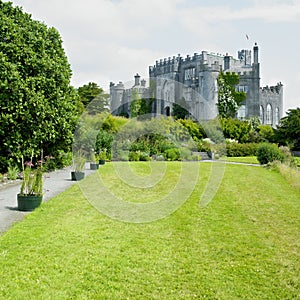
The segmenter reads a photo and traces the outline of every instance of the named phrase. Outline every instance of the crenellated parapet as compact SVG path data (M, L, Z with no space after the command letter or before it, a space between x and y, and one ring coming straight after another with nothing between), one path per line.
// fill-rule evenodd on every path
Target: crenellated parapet
M280 83L276 83L278 84L274 86L269 86L261 87L260 90L261 94L265 96L272 95L280 94L282 92L283 86L281 82L278 82Z

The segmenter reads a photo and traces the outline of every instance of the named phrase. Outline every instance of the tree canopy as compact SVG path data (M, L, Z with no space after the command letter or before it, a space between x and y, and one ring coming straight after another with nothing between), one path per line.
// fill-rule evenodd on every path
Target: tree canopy
M287 113L287 116L281 119L278 127L276 131L276 135L279 142L283 144L285 144L289 146L293 149L299 149L300 151L300 108L295 108L297 109L289 109Z
M103 89L99 87L97 83L93 82L89 82L89 83L82 86L77 89L81 101L86 108L89 104L93 109L92 110L94 113L98 112L102 112L109 111L109 95L104 93ZM90 103L93 101L93 104Z
M69 85L72 72L62 45L62 40L56 28L49 28L43 23L33 20L29 14L25 13L18 7L13 7L11 3L0 1L0 102L1 108L0 133L1 147L0 152L1 168L9 156L13 159L19 159L22 155L26 156L33 151L34 155L38 155L43 148L45 153L50 153L54 155L57 150L69 150L72 143L73 131L77 122L79 98L74 88Z

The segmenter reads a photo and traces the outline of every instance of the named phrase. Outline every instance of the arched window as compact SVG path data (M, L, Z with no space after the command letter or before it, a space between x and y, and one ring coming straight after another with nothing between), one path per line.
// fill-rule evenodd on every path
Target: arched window
M280 112L278 107L276 107L275 112L275 125L278 125L280 120Z
M260 106L260 120L261 124L264 124L264 110L263 106Z
M266 124L271 125L272 125L272 120L273 122L272 117L272 106L269 104L267 104L266 119Z

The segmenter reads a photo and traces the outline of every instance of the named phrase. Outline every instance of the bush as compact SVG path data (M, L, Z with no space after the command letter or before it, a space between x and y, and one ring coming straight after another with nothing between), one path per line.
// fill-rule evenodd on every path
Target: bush
M19 176L19 170L17 166L15 166L9 165L7 175L7 179L10 180L16 180Z
M128 159L129 157L129 161L139 161L140 159L140 151L130 151L129 154Z
M277 146L273 144L264 143L260 145L257 150L257 158L261 165L262 164L266 164L270 163L274 161L284 161L285 157L283 153L281 152Z
M228 157L239 157L252 156L256 156L259 144L253 143L239 144L241 143L227 143L226 146L226 152Z
M179 160L180 158L180 151L176 148L171 148L167 150L164 153L165 159L171 161Z

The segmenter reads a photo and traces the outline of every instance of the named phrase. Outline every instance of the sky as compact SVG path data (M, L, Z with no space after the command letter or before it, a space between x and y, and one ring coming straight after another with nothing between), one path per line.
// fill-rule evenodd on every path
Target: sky
M300 86L300 0L229 0L225 1L217 0L83 0L11 0L15 6L21 6L24 11L31 14L33 19L41 21L50 27L55 27L60 33L63 40L63 45L72 68L73 74L71 82L73 86L78 87L91 82L95 82L107 92L110 82L131 82L136 72L147 80L149 66L154 65L157 60L180 54L184 57L188 54L200 53L204 50L215 53L228 54L237 58L237 51L243 49L252 49L256 41L259 47L259 57L261 72L261 86L267 85L272 86L281 81L284 87L284 110L300 107L300 96L298 90Z

